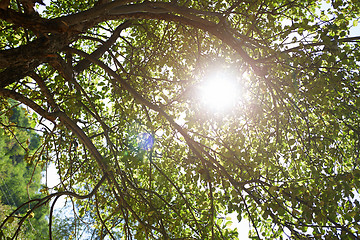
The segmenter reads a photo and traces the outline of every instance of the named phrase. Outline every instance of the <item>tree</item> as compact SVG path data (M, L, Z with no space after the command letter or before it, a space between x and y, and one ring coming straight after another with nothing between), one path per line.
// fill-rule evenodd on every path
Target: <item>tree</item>
M52 198L67 195L77 204L76 216L88 218L98 238L125 239L236 239L236 232L228 229L222 216L234 211L238 212L238 219L247 218L251 225L250 236L256 239L356 239L359 235L359 137L359 36L349 36L350 28L358 24L360 2L353 0L324 2L315 0L297 1L282 0L240 1L134 1L126 0L104 1L51 1L44 12L27 14L14 2L1 9L0 94L2 101L12 98L31 108L38 114L46 132L42 143L46 150L42 159L56 162L61 181L55 192L35 201L34 210ZM230 103L232 108L210 110L197 93L204 83L214 75L221 84L225 81L220 73L213 75L214 70L229 73L243 96Z
M13 102L9 106L9 111L5 112L1 117L0 140L0 203L1 211L0 220L1 222L9 216L8 223L4 231L0 231L0 236L10 234L18 230L17 225L20 216L29 213L30 219L23 223L22 231L18 231L21 239L47 239L48 231L48 223L45 217L48 212L49 208L41 208L37 209L33 212L29 211L31 204L24 206L17 211L13 211L31 199L45 197L39 191L41 188L40 179L41 181L41 171L42 167L36 167L42 163L34 160L39 153L40 137L33 129L34 123L27 114L28 112Z

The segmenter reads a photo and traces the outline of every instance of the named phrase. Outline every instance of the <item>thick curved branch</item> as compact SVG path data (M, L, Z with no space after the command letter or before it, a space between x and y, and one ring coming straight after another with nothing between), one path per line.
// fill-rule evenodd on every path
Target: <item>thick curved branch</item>
M65 22L56 20L51 20L42 18L36 15L32 15L21 13L11 9L7 9L5 10L0 8L0 19L1 19L7 22L12 23L16 26L20 26L26 29L29 29L38 34L55 33L63 33L68 30L68 26Z
M34 71L35 68L40 65L40 61L35 60L28 64L23 63L19 63L21 64L15 66L11 66L5 69L4 71L0 72L0 88L3 88L24 78Z
M48 55L52 53L52 52L60 50L63 46L69 43L63 37L57 36L49 38L45 37L41 37L25 45L12 49L8 49L0 51L0 68L7 68L10 66L14 67L24 65L22 64L30 63L37 59L40 60L50 56Z
M31 108L40 115L48 120L52 122L55 122L57 113L52 113L48 112L45 110L40 106L28 98L14 91L13 91L6 89L0 88L0 96L7 98L11 98L20 102L30 107Z
M0 73L0 88L3 88L23 78L33 72L36 67L42 63L50 61L55 57L56 57L55 53L70 43L70 40L63 36L56 35L49 37L41 37L31 42L26 45L21 46L17 48L4 50L0 51L0 69L6 69Z
M80 127L78 127L76 123L66 115L66 113L59 111L51 113L48 112L42 108L37 104L31 100L20 94L16 92L9 90L0 88L0 96L13 99L19 101L23 103L31 108L40 115L50 121L55 122L56 118L59 118L60 122L67 126L74 134L76 134L79 139L88 149L99 165L104 174L107 175L109 171L109 169L102 156L89 138Z
M125 22L118 26L114 31L111 37L110 36L104 44L103 44L90 55L94 57L94 58L98 58L102 56L116 41L119 37L121 32L125 29L131 26L131 21L125 21ZM81 73L80 72L86 69L90 66L91 62L89 60L85 59L81 61L74 67L74 71L77 73Z
M105 16L107 12L116 7L124 5L130 2L133 2L133 0L115 0L117 1L112 1L108 3L98 5L88 10L74 14L58 18L53 20L54 21L61 21L65 23L70 26L72 25L73 26L79 24L83 24L87 22L93 22L94 20L99 21L104 20L102 16Z
M19 22L20 26L27 28L44 29L43 32L50 32L43 26L51 25L62 24L61 31L55 30L64 34L41 37L26 45L13 49L0 51L0 68L10 69L0 78L0 87L4 87L23 78L38 65L52 57L57 52L70 43L72 38L77 34L95 24L106 20L115 19L127 19L131 18L140 19L161 19L167 21L172 21L181 23L201 29L210 33L218 38L238 52L243 59L255 70L260 70L256 63L245 51L242 47L244 43L232 34L228 26L222 22L218 24L214 22L205 19L197 15L215 15L220 18L219 14L194 10L170 3L145 3L129 5L124 5L132 1L126 0L120 0L100 5L83 12L50 20L46 20L39 18L34 18L29 26L24 25L23 21ZM14 71L19 66L27 66L38 60L37 64L23 74L14 77L9 73ZM15 16L6 17L6 13L3 18L10 22L17 18L21 19L22 16L10 9L5 10L8 15L9 11ZM99 57L108 47L107 43L105 45L94 52L94 56ZM80 72L80 70L87 67L88 63L78 66L76 71ZM109 45L117 39L109 39Z

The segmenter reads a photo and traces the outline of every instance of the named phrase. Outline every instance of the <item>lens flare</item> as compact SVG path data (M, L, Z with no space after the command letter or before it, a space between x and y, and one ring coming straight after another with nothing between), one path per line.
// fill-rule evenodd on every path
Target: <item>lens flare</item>
M140 133L137 137L137 143L140 149L145 150L149 150L153 147L154 143L154 139L152 135L148 133Z

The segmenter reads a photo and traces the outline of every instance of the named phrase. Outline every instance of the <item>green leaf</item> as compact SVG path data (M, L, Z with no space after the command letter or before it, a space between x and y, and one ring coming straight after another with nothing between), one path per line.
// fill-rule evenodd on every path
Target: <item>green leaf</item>
M16 219L12 216L8 218L8 223L11 223Z
M28 219L29 217L30 219L34 217L36 215L34 214L36 213L32 212L28 215Z
M228 227L232 226L233 222L231 221L227 221L225 224L226 227Z
M79 212L79 216L80 218L84 216L85 212L85 207L81 207L83 208L80 208Z

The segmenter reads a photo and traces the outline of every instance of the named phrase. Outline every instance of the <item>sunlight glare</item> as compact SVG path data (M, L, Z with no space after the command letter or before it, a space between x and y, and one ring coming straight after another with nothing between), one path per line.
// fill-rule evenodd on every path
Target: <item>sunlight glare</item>
M234 76L232 76L229 74L221 72L216 72L209 77L209 79L205 80L200 87L200 98L202 103L208 108L213 111L218 112L222 112L230 109L234 106L239 95L238 93L239 87Z

